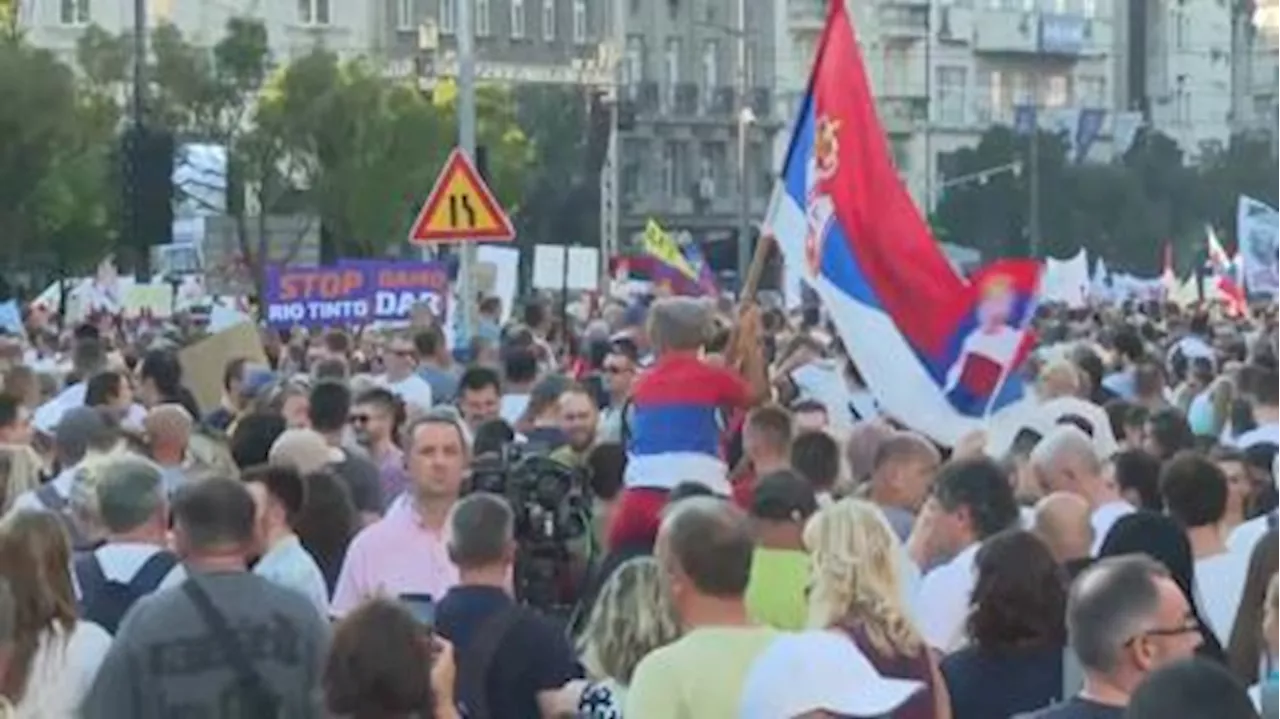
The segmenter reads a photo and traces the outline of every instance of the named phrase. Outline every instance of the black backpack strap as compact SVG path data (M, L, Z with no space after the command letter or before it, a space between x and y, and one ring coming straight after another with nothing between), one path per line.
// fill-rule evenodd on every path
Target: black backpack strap
M1275 531L1280 524L1280 515L1277 510L1273 510L1267 514L1267 525L1268 531Z
M241 643L229 624L224 614L217 609L203 587L193 578L188 578L181 587L192 602L217 641L244 689L251 694L249 705L253 711L263 712L268 707L273 708L265 714L259 713L252 716L262 716L266 719L276 716L276 700L255 668Z
M170 552L162 550L157 552L147 559L128 583L130 592L136 596L146 594L157 588L177 563L177 556Z
M458 664L459 690L458 695L466 704L466 715L468 719L498 719L490 713L487 700L486 678L502 641L523 613L520 605L512 604L501 609L482 623L470 643L462 653Z
M74 564L75 577L80 589L80 595L83 601L97 592L106 584L108 580L97 557L95 551L88 551L77 554Z
M62 513L67 507L69 501L59 493L54 485L50 482L40 486L35 492L35 496L45 508L54 513Z

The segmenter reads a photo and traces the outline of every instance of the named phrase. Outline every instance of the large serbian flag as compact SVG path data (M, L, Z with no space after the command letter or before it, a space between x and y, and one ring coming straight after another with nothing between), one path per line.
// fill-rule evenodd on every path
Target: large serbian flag
M832 1L811 77L766 223L776 236L788 265L798 266L831 315L849 353L884 412L946 444L952 444L992 414L1023 399L1024 387L1019 369L1033 342L1028 328L1036 303L1041 264L1031 260L1003 260L967 279L957 275L916 210L891 161L843 0Z

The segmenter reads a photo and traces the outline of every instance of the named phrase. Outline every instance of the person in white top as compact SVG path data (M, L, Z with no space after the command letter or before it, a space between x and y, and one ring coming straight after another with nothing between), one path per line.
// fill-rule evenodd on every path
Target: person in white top
M383 362L385 373L379 378L379 382L403 400L411 412L421 413L431 409L433 402L431 386L417 373L418 357L416 348L409 337L397 336L389 341L383 353Z
M305 495L305 486L301 475L295 468L269 465L248 470L244 474L243 479L256 504L255 533L260 558L252 571L258 575L280 586L295 590L311 601L324 620L329 617L329 596L324 577L314 559L301 544L293 529L293 521L302 507Z
M1249 555L1228 551L1223 523L1228 492L1226 479L1216 464L1199 454L1184 453L1178 455L1165 466L1161 479L1161 490L1169 516L1185 528L1195 561L1194 571L1196 595L1210 627L1224 646L1229 642L1248 570Z
M1064 424L1054 428L1044 436L1032 451L1030 459L1032 468L1046 492L1071 492L1084 498L1090 504L1094 540L1092 552L1095 557L1109 530L1119 518L1135 511L1134 507L1121 498L1118 487L1105 476L1103 464L1090 437L1075 425Z
M915 615L923 638L929 646L944 654L962 648L972 592L975 581L974 562L982 541L1018 524L1019 513L1011 485L1001 467L989 459L980 457L952 461L943 467L937 477L933 495L920 514L907 544L908 553L916 565L927 571L921 580L915 604Z
M1280 522L1277 518L1277 510L1274 509L1267 513L1249 520L1234 529L1228 537L1228 547L1234 553L1239 553L1247 556L1251 555L1256 544L1269 531L1276 528ZM1280 489L1280 454L1273 458L1271 475L1273 481Z
M1269 370L1249 365L1241 371L1239 382L1242 388L1242 392L1250 407L1256 427L1239 435L1234 441L1235 446L1243 451L1257 444L1265 444L1280 445L1280 384L1280 377L1275 370Z
M13 702L18 717L60 719L78 716L80 707L110 647L111 637L105 630L93 623L77 619L70 573L71 549L60 520L51 513L22 511L0 523L0 575L6 578L13 593L15 607L28 608L16 616L9 664L0 684L0 692Z
M503 359L503 393L501 398L500 417L509 424L515 426L524 416L529 405L534 385L538 382L539 370L537 356L532 348L516 346L506 350Z
M411 413L421 413L429 410L434 399L431 395L431 385L417 373L417 348L413 346L412 340L406 336L394 336L383 351L383 366L388 373L378 378L379 383L402 399Z

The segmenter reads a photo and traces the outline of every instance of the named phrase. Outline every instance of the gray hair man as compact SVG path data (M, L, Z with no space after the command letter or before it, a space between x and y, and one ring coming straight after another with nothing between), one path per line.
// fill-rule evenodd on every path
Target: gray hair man
M179 584L186 576L175 555L167 550L168 502L160 468L146 459L131 455L120 455L105 459L90 469L95 475L93 486L97 522L106 535L104 545L77 558L74 568L81 599L81 616L114 634L125 613L139 599L158 589Z
M447 524L449 557L459 570L459 582L440 599L435 609L434 628L439 635L452 642L459 656L476 658L474 662L463 662L459 668L460 699L477 716L559 716L571 714L576 706L576 681L580 676L571 644L552 621L515 603L513 580L517 549L514 512L504 498L480 491L458 501L449 513Z
M651 347L659 354L671 351L694 351L700 348L706 340L711 321L710 307L703 301L687 297L671 297L656 300L650 308L647 330Z
M1122 498L1116 485L1106 474L1104 464L1098 455L1093 440L1083 431L1074 425L1059 425L1044 436L1031 452L1030 463L1043 490L1047 493L1066 491L1079 495L1089 503L1094 540L1091 552L1095 556L1107 534L1118 519L1134 511L1134 507Z
M1073 585L1068 598L1066 620L1070 647L1083 675L1083 688L1079 693L1062 702L1028 716L1023 719L1066 719L1083 716L1121 719L1132 694L1147 676L1161 667L1191 656L1202 641L1198 622L1184 595L1162 564L1142 555L1126 555L1102 560L1083 572Z

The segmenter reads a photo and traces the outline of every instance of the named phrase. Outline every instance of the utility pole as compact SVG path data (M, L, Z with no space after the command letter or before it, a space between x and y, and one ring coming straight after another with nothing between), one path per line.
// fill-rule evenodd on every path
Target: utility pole
M141 127L144 121L145 107L146 79L145 74L147 50L147 5L146 0L134 0L133 51L131 120L136 127Z
M474 164L476 157L476 123L475 75L476 69L475 44L472 0L443 0L456 2L456 32L458 75L457 115L458 121L458 146ZM473 269L476 258L476 248L474 243L461 243L458 282L458 293L463 322L457 337L459 342L469 342L474 335L476 306L473 285Z
M628 10L628 0L614 0L611 6L613 11L611 32L614 49L609 55L613 63L611 70L613 86L613 101L610 108L610 132L605 164L601 176L601 252L599 289L607 294L611 289L611 278L608 270L610 258L617 254L620 242L620 169L621 157L620 132L624 65L626 54L626 14Z
M1033 103L1031 109L1030 145L1028 155L1028 185L1029 205L1028 222L1029 256L1034 259L1039 256L1041 243L1040 230L1040 175L1039 118L1040 106L1038 73L1032 73Z
M737 272L739 285L742 289L751 262L752 252L750 241L750 197L747 135L750 124L748 115L749 107L747 100L747 31L745 15L747 5L746 0L737 0L736 34L737 46L736 90L737 106L736 110L738 153L739 187Z
M933 94L932 59L934 0L928 0L926 7L925 24L926 35L924 45L924 77L925 111L923 136L922 140L925 158L925 215L927 220L934 213L935 177L937 170L932 148L932 118Z

